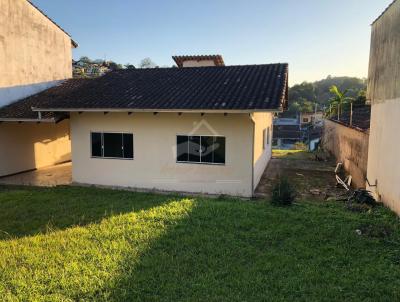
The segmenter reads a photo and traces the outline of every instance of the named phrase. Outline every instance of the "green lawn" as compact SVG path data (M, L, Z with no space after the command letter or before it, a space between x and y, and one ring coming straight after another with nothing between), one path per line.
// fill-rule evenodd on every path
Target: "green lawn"
M0 301L295 301L400 301L400 228L398 219L382 206L369 213L357 213L348 211L339 203L300 202L289 208L274 207L264 201L246 201L227 199L186 198L175 196L125 192L90 188L64 187L49 189L8 187L0 187ZM362 236L356 233L357 228L362 231Z
M301 159L306 160L311 159L315 157L315 154L312 152L310 152L302 150L296 150L290 149L292 150L273 149L272 152L272 156L275 158L283 158L287 160L294 159L292 160L297 160Z

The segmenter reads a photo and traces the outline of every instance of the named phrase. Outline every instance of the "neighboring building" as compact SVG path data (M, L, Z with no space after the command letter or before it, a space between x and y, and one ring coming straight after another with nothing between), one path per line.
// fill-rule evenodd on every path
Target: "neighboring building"
M178 67L182 68L183 67L197 67L218 66L225 66L224 60L223 59L221 55L195 55L193 56L173 56L173 60L174 60Z
M280 117L274 119L273 144L273 148L278 149L294 149L297 142L298 143L303 143L308 146L309 151L314 151L318 146L322 133L322 129L320 124L324 121L317 122L313 118L314 124L309 123L305 124L301 124L301 114L298 114L297 117ZM285 116L285 114L281 114L278 116Z
M274 115L287 107L288 80L288 64L283 64L180 68L136 69L113 71L100 78L84 80L75 79L9 106L9 116L24 111L24 115L39 114L48 118L66 115L70 117L72 146L72 176L75 183L138 188L148 190L177 191L196 193L225 194L238 196L251 197L271 157L272 120Z
M72 54L71 48L78 47L68 34L44 14L28 0L14 0L12 1L0 0L0 107L22 98L39 92L55 85L60 81L72 77L72 70L71 66Z
M274 119L274 126L295 126L298 128L300 128L300 123L298 118L289 118L277 117L275 118Z
M350 112L345 112L340 115L340 120L338 120L334 117L324 121L324 126L322 138L322 145L323 149L333 155L337 162L343 163L344 170L352 176L352 185L356 188L365 188L365 181L367 174L368 150L369 133L371 110L370 112L370 106L368 106L354 108L352 117L350 117Z
M74 61L73 59L72 63L73 73L73 77L76 78L90 78L103 76L106 73L111 71L108 62L105 61L101 63L95 63L91 62L91 63L80 61Z
M298 118L275 118L273 122L273 147L277 149L293 149L295 144L299 142L304 142L304 133L301 128L300 122L299 122Z
M322 111L318 111L316 112L308 112L300 113L300 122L302 126L305 125L309 124L316 125L322 125L323 119L324 119L324 115Z
M370 185L366 187L374 192L375 196L398 213L400 214L400 163L399 159L400 151L400 145L399 141L400 131L400 30L400 0L395 0L387 9L372 25L372 31L367 98L372 106L370 135L369 142L368 165L367 177Z
M12 174L70 160L71 150L69 135L69 124L67 120L62 120L62 115L53 116L33 112L29 108L19 107L18 100L34 94L59 84L64 80L72 77L71 61L72 57L72 51L77 45L68 34L29 1L25 0L0 0L0 142L0 176Z

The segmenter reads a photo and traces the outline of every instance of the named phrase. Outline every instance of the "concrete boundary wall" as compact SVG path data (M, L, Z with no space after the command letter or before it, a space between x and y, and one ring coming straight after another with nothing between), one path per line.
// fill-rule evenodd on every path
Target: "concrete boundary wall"
M358 188L365 188L365 181L367 173L368 155L369 132L362 131L349 127L343 125L330 120L325 120L324 130L323 132L322 143L323 149L335 157L337 162L342 162L346 171L352 176L353 182L353 187Z

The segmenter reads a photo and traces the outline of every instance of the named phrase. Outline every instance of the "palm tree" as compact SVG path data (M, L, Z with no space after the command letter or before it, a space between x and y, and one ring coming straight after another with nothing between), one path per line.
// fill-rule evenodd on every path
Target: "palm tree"
M338 118L340 118L340 115L344 104L348 103L352 103L355 99L352 97L347 96L347 94L351 91L348 89L346 89L342 92L336 85L332 85L329 90L333 95L333 96L330 100L330 104L333 105L337 105L338 107Z

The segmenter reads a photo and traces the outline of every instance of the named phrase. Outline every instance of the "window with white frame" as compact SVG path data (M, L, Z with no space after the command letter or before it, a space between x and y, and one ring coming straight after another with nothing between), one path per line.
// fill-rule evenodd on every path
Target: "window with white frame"
M91 156L97 158L104 158L127 159L133 159L134 154L133 149L133 133L123 133L95 132L91 132Z
M192 163L215 164L225 164L225 137L219 136L199 136L177 135L177 162L186 163Z

